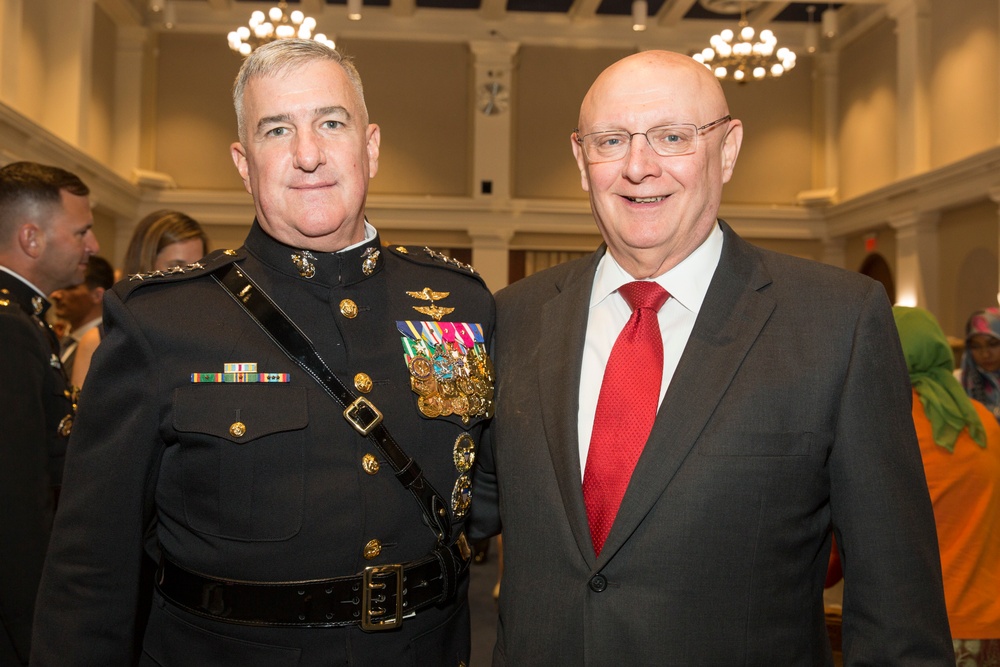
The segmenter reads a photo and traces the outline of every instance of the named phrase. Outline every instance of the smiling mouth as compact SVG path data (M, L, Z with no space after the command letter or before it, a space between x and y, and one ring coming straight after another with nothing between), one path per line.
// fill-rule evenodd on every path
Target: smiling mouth
M661 196L657 197L624 197L628 200L633 203L643 204L648 203L653 203L661 201L665 199L665 196Z

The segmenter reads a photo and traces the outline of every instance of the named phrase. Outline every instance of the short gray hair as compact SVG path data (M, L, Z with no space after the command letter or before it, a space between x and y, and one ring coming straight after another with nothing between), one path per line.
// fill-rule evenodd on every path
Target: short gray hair
M246 143L246 131L243 105L245 88L253 78L272 76L298 66L317 61L327 60L340 64L358 97L363 114L363 124L367 124L368 116L361 78L351 58L316 40L297 39L279 39L257 48L244 61L233 85L233 101L237 118L238 134L241 142Z

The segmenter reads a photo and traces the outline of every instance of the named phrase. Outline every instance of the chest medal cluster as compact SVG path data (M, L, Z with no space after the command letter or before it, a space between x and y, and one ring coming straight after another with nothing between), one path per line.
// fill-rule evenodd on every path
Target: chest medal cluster
M427 321L397 321L397 327L402 336L405 360L411 379L411 388L418 396L418 407L423 415L430 418L458 415L465 424L472 418L493 416L494 376L492 362L487 354L481 324L471 323Z

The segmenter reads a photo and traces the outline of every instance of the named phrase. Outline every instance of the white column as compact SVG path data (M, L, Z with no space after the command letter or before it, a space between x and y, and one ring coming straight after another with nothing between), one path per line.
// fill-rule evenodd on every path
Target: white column
M86 150L89 130L89 112L91 107L92 49L94 4L93 0L47 0L48 5L45 47L48 76L44 89L43 124L54 133L75 146Z
M512 89L512 72L516 65L516 55L520 44L512 42L486 40L469 42L474 61L474 107L473 132L474 150L472 176L472 190L474 200L490 204L490 208L510 210L512 165L511 151L512 133L512 114L510 108ZM469 229L473 241L472 263L485 279L492 291L507 285L509 272L509 244L512 234L508 229ZM483 106L488 98L487 86L497 86L500 92L495 104L484 113Z
M473 196L477 199L486 199L502 204L511 198L511 157L512 115L509 107L511 92L512 72L519 43L500 41L472 41L470 46L474 59L474 121ZM489 115L482 111L481 105L486 95L486 86L498 85L500 105L490 109ZM490 183L490 194L485 194L483 186L486 182Z
M921 306L932 312L938 312L939 301L938 297L939 273L938 232L939 212L911 212L898 215L889 220L889 224L896 232L896 263L897 267L896 288L897 302L903 305Z
M896 21L897 49L897 101L898 105L897 148L897 177L903 178L928 171L930 167L930 117L927 87L931 76L931 26L929 0L892 0L887 7L889 15Z
M135 169L140 168L143 73L145 49L148 31L144 28L137 26L119 26L117 30L117 41L114 101L114 120L115 132L113 136L112 157L112 167L124 178L131 179Z
M20 55L22 25L23 19L23 7L22 0L0 0L0 100L10 106L16 107L18 102L18 69L17 65Z
M839 154L838 133L839 116L838 112L839 70L839 62L837 53L816 54L816 67L814 85L817 111L822 120L822 143L817 142L822 148L822 168L823 176L821 184L815 186L835 190L839 187Z
M473 244L472 251L472 264L484 279L489 289L494 292L508 285L509 269L509 250L510 242L513 236L513 230L502 228L492 228L487 230L470 230Z

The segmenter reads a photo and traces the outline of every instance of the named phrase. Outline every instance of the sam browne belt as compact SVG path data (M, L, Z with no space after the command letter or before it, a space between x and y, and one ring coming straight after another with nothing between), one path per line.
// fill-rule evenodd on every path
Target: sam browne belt
M291 582L253 582L222 579L192 572L164 557L157 576L157 588L167 600L193 614L230 623L259 626L333 627L356 625L367 631L387 630L399 627L405 617L427 607L450 599L461 577L467 570L470 552L466 537L462 534L451 547L435 549L429 556L414 562L371 566L356 575L326 579Z
M394 469L396 478L412 495L421 509L425 522L434 533L439 547L451 544L452 528L446 502L425 477L416 461L405 453L382 423L383 415L365 396L355 396L328 367L307 337L295 324L239 266L231 264L221 267L212 276L249 315L284 353L305 371L338 403L344 408L343 417L359 433L372 441Z

